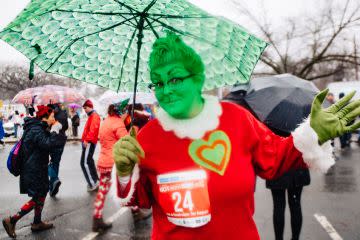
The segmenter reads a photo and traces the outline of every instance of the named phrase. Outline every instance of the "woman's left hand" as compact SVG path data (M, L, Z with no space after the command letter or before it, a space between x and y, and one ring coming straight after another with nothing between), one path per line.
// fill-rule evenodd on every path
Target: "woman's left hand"
M310 117L310 125L314 130L317 133L320 145L331 139L333 139L342 135L345 133L352 132L359 128L360 128L360 122L354 123L356 124L349 125L354 119L360 115L360 100L358 100L351 102L350 101L355 94L355 91L345 96L336 103L327 108L323 109L322 104L326 97L329 90L325 89L316 96L312 104L311 112Z

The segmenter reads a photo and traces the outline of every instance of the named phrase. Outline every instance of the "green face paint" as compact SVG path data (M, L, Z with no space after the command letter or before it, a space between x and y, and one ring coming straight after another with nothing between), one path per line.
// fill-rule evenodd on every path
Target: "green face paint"
M160 38L155 41L149 60L149 64L152 84L152 88L155 92L156 97L160 105L168 114L174 118L181 119L191 118L194 117L201 112L204 104L201 93L205 77L204 72L205 72L204 65L199 55L190 47L183 42L181 38L173 33L169 33L166 37Z
M203 82L199 81L194 78L195 75L186 70L182 62L175 62L173 63L169 63L151 70L151 79L155 95L161 107L171 116L178 119L183 119L195 117L197 114L201 112L204 104L201 93Z

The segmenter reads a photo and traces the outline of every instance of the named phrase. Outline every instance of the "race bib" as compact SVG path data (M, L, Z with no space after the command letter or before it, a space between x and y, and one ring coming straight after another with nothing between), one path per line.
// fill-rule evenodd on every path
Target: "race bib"
M194 228L202 226L206 224L211 220L210 205L207 183L207 176L205 170L195 170L191 171L188 171L157 175L157 182L159 189L159 202L169 221L174 224L180 226Z

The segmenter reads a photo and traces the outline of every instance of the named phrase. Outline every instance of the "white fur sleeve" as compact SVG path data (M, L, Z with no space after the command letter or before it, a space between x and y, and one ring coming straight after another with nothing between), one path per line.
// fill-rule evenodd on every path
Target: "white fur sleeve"
M116 173L116 167L113 168L112 175L113 183L111 187L110 193L114 201L121 206L126 206L130 201L135 191L135 185L138 180L139 180L139 176L140 172L138 164L135 164L131 177L130 176L124 177L119 177ZM124 198L120 198L117 193L118 193L117 184L118 180L120 184L120 188L126 188L127 185L130 181L130 189L126 197Z
M303 160L309 167L311 169L317 170L326 173L331 166L335 164L335 161L333 155L333 148L329 140L320 146L318 142L318 137L316 132L311 128L310 123L310 119L308 118L296 128L292 134L295 147L302 153Z

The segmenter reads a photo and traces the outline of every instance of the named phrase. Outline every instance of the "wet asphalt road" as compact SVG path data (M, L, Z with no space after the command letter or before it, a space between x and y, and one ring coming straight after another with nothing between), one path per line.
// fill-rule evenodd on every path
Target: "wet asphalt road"
M93 201L96 194L89 194L86 190L86 184L79 163L81 148L79 143L67 143L61 164L60 175L62 183L59 193L56 198L47 197L42 219L54 221L55 229L33 235L30 230L30 224L33 217L33 212L17 223L17 239L27 239L34 240L47 239L51 240L64 239L68 240L75 239L83 240L100 239L108 240L113 239L149 239L151 224L151 219L134 224L130 210L117 208L111 199L107 199L104 215L105 219L111 218L115 219L112 229L103 235L96 235L91 232ZM339 158L334 168L327 174L311 173L312 184L304 189L302 197L303 215L303 225L301 239L308 239L321 240L334 239L338 240L343 239L360 240L360 207L359 203L360 195L360 148L354 142L351 148L344 151L336 151ZM19 195L18 179L9 174L6 168L6 158L11 146L9 145L4 149L0 149L0 218L15 213L29 198L25 195ZM264 180L258 179L255 197L256 201L255 219L262 239L270 240L274 239L272 223L272 200L270 191L265 188ZM331 238L313 214L325 216L341 238ZM289 212L287 208L286 216L285 239L291 239L290 229ZM0 239L9 239L1 225L0 227ZM97 148L95 157L99 153Z

